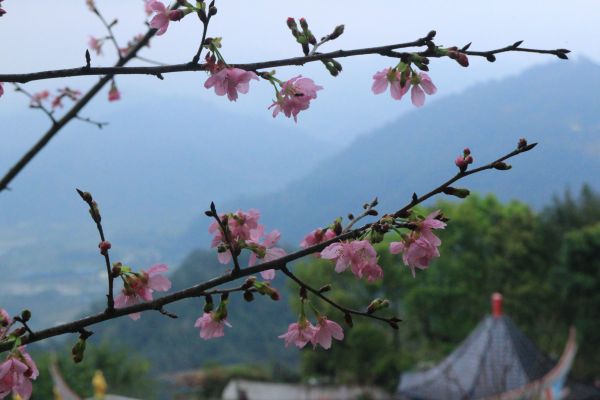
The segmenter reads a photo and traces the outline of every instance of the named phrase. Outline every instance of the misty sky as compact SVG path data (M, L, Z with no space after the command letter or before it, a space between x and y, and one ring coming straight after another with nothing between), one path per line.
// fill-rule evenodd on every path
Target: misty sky
M503 46L524 38L524 46L543 48L570 48L573 58L584 56L600 63L600 50L594 30L600 17L600 6L597 1L505 1L499 2L449 1L408 2L391 0L371 2L306 0L302 1L216 1L220 13L212 20L209 36L223 36L223 53L229 62L248 62L301 55L285 25L286 16L306 17L318 38L327 33L337 24L345 23L347 32L334 43L324 47L323 51L380 45L413 40L433 29L438 31L437 44L452 46L473 42L472 49L485 50ZM7 0L2 5L8 12L0 21L0 71L8 73L81 66L89 35L101 36L105 32L97 18L88 11L83 0L55 0L51 2L28 0ZM395 60L374 56L342 61L345 68L341 76L333 79L318 62L305 68L281 68L278 75L282 80L303 73L325 87L308 112L302 112L295 130L343 144L357 135L378 126L413 108L406 99L399 103L387 95L375 96L369 92L373 73L394 64ZM205 73L168 74L164 82L152 77L122 77L118 79L124 102L134 102L140 98L155 98L157 102L181 99L198 102L199 107L208 102L236 113L246 113L276 124L294 125L292 121L280 116L274 122L268 109L273 97L272 88L265 82L252 84L250 93L233 104L203 88ZM477 82L511 75L535 64L555 61L555 57L519 53L502 55L495 64L471 59L471 67L465 69L448 60L431 62L431 75L439 90L434 99L459 91ZM141 55L168 63L188 62L197 48L201 26L193 15L178 23L173 23L166 34L153 40L151 49L145 49ZM120 20L115 29L122 45L135 34L145 31L142 0L97 0L97 5L109 20L116 17ZM0 113L26 109L27 100L9 92L2 100ZM86 115L106 114L120 105L97 101L86 109ZM104 57L94 57L93 65L109 65L114 61L112 49L107 45ZM46 81L27 85L33 91L45 88L54 89L68 82ZM68 81L69 86L85 89L97 78L76 78Z

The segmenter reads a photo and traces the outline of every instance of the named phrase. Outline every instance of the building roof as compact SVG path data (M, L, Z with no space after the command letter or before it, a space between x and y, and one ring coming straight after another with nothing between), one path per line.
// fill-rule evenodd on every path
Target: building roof
M558 377L567 375L576 352L575 331L571 333L562 358L558 363L549 358L519 329L509 317L502 314L502 297L496 293L493 298L493 313L482 320L474 330L449 356L432 368L427 370L402 374L397 392L401 398L420 400L443 400L483 399L496 398L500 399L527 398L527 393L542 389L549 390L551 384L559 382ZM600 391L593 387L579 384L567 379L567 399L600 399Z

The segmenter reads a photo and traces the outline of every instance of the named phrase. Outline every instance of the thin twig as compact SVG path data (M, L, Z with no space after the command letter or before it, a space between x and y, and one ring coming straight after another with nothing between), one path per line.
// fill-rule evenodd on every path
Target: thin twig
M89 211L92 218L96 225L101 241L101 243L106 241L105 235L101 221L101 216L99 212L97 204L93 199L89 192L84 192L77 188L76 190L82 199L89 207ZM106 312L111 313L114 309L114 298L113 289L114 277L112 273L110 258L108 249L106 249L100 253L104 257L107 275L108 284L107 303L107 307Z
M40 100L35 100L34 96L17 83L13 83L16 92L22 93L31 100L30 108L42 110L46 114L53 124L58 123L54 117L53 112L49 110L42 104Z
M21 338L21 343L26 344L65 334L78 332L82 329L98 323L134 313L150 310L159 310L164 306L187 298L198 297L217 292L219 290L209 291L209 290L243 277L251 276L270 269L281 270L289 263L311 254L319 252L331 244L356 237L373 226L377 221L344 233L329 240L284 256L284 257L240 270L235 274L226 274L196 285L153 300L122 308L114 309L111 313L107 310L101 313L38 331ZM411 208L434 195L440 193L454 182L467 176L487 170L496 168L498 164L521 153L527 152L536 146L536 143L522 146L502 157L484 166L460 173L442 184L425 195L418 198L415 194L409 204L396 212L396 214L404 213ZM12 348L13 341L0 343L0 353ZM225 289L223 290L236 291L241 288Z
M100 122L90 119L92 118L86 117L82 117L76 114L75 119L97 126L100 129L109 124L108 122Z
M281 267L281 271L300 286L311 292L321 299L334 307L340 311L345 314L351 314L374 319L382 321L388 323L398 319L395 317L387 318L378 316L374 314L355 310L348 308L337 303L321 293L319 290L312 287L292 273L286 266Z
M108 24L102 14L98 11L96 7L94 7L93 10L94 14L96 14L101 21L103 25L104 25L108 32L108 37L111 41L115 47L117 54L119 60L123 59L122 58L120 47L112 30L112 26L113 26L115 22Z

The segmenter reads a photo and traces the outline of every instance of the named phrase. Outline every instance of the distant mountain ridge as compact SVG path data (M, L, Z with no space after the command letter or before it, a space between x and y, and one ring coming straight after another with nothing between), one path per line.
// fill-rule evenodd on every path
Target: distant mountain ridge
M380 211L391 211L408 202L413 191L420 193L427 192L455 173L454 158L469 146L478 166L512 150L521 136L540 144L534 150L511 160L513 170L486 172L460 182L459 186L483 193L494 192L502 199L516 198L538 207L548 202L553 194L561 193L567 187L578 188L586 181L598 190L600 165L600 66L584 59L575 62L553 63L536 67L514 77L475 86L459 94L451 96L402 117L390 124L360 137L350 146L314 167L311 172L287 185L284 189L258 196L242 196L221 209L256 208L262 210L265 224L282 230L282 240L296 245L304 234L317 227L327 224L336 217L359 211L362 204L376 196L380 197ZM198 219L187 234L197 238L206 235L206 221Z

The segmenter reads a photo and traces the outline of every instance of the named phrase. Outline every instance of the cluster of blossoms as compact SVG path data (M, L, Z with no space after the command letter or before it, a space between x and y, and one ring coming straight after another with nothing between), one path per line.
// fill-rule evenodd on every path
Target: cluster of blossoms
M163 35L166 32L171 21L178 21L185 17L186 15L196 11L202 11L204 8L204 2L197 2L198 6L196 7L192 6L189 2L185 1L178 2L183 5L183 9L178 8L173 10L166 6L161 1L155 0L145 0L145 11L148 16L155 14L149 24L152 29L157 29L157 36Z
M19 396L24 400L30 399L32 392L32 381L38 377L39 372L35 363L31 357L27 352L24 346L17 346L7 357L4 362L0 363L0 399L4 398L12 393Z
M465 172L467 170L468 166L468 165L473 163L473 157L471 156L471 152L469 148L465 148L462 155L457 157L455 161L455 165L459 168L461 172Z
M11 333L8 332L15 321L10 316L4 309L0 308L0 342L10 339L15 340L15 346L4 361L0 363L0 399L4 398L12 393L19 396L24 400L28 400L31 396L32 392L32 385L31 381L36 379L39 374L36 364L26 350L24 346L20 346L20 341L19 336L26 331L22 328L18 328ZM25 313L29 313L28 311L23 313L21 320L24 320ZM19 319L15 317L15 320Z
M153 300L153 291L168 291L171 287L171 281L161 274L168 272L168 266L164 264L158 264L149 268L148 271L132 272L130 268L117 263L113 267L113 276L120 276L123 281L123 288L121 294L115 298L115 308L124 308L138 303ZM133 313L129 315L131 319L136 320L140 318L140 313ZM100 245L101 252L106 251L106 247L102 247L102 242Z
M209 227L208 232L214 235L212 241L211 246L217 248L219 261L223 264L229 263L233 256L238 257L243 249L247 249L251 251L249 262L250 266L256 264L257 260L268 261L277 259L286 255L285 251L281 248L275 247L280 238L280 233L276 230L271 231L269 234L265 234L264 226L259 223L260 213L256 210L250 210L246 212L239 210L234 213L221 214L218 221L213 222ZM274 278L275 274L275 270L268 270L260 273L264 279L270 280Z
M317 98L317 91L322 90L322 86L316 85L312 79L306 78L299 75L285 82L281 83L281 90L276 93L276 99L269 108L273 108L273 117L275 117L282 111L286 117L293 117L296 122L299 112L308 109L310 105L310 101Z
M433 233L433 229L443 229L446 225L439 210L428 215L425 219L416 222L413 230L400 241L390 243L389 249L392 254L403 254L403 261L410 269L414 278L415 276L415 268L426 269L430 263L432 259L440 255L438 248L441 244L441 240Z
M425 94L432 95L436 93L437 89L428 75L422 71L418 73L412 70L409 65L401 62L399 65L393 68L387 68L376 73L373 78L372 90L374 94L380 94L386 91L389 85L391 97L399 101L406 94L411 87L411 102L417 107L423 106L425 102Z
M349 268L354 275L360 279L364 278L371 282L375 281L383 277L383 270L378 264L378 258L377 253L369 240L353 240L352 241L338 242L332 244L325 248L320 254L322 258L331 260L335 262L335 271L340 273Z
M317 324L313 325L306 316L304 310L304 304L305 298L302 301L300 316L298 322L292 323L288 326L287 332L278 337L283 339L287 348L291 343L300 349L310 342L315 349L318 344L325 349L330 349L332 342L332 338L338 340L343 340L344 336L343 330L339 324L314 310L317 318Z

